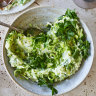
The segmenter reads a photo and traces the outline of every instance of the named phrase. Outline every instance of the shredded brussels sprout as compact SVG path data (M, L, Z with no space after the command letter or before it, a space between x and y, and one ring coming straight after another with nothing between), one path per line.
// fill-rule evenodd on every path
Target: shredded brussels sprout
M86 36L82 27L75 11L71 10L68 9L65 14L65 15L60 16L53 24L49 23L47 25L48 32L45 33L43 32L37 35L33 36L33 29L28 30L28 31L19 33L15 31L10 32L7 38L6 37L6 42L5 46L7 50L7 56L9 57L9 61L11 65L11 66L15 68L14 75L16 76L23 77L27 79L31 79L33 81L38 82L39 85L43 85L44 84L49 88L52 90L52 95L57 93L57 91L53 86L54 82L58 82L64 80L74 74L79 68L82 61L82 60L86 60L89 54L90 44L86 39Z

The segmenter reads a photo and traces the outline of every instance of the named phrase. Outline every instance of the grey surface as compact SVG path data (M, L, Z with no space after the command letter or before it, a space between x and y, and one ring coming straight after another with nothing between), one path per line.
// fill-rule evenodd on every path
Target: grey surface
M92 8L96 8L96 0L73 0L76 5L82 8L86 8L87 9Z

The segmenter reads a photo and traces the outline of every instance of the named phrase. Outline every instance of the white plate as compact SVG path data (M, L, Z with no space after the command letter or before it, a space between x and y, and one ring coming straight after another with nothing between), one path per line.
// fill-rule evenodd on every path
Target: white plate
M30 10L24 13L20 16L13 22L12 26L20 27L24 28L29 26L29 24L32 24L37 25L42 27L42 25L40 24L47 25L45 24L49 21L50 22L54 22L56 18L64 14L66 10L62 10L54 8L44 7L40 7L38 8L30 9ZM90 55L84 63L83 63L77 73L70 77L70 79L67 79L61 82L56 84L55 87L58 91L58 95L59 94L65 93L75 88L76 87L85 79L89 72L92 65L94 54L94 50L93 41L89 30L85 23L81 20L80 20L85 32L87 36L87 39L90 43ZM35 83L30 80L23 80L15 77L13 73L14 69L12 68L8 62L8 59L5 47L5 41L4 39L3 48L3 57L5 65L5 66L10 76L13 80L14 81L22 87L27 90L34 93L42 95L51 95L51 90L48 88L43 86L43 87L38 86L37 83ZM7 36L10 31L9 29L6 35Z
M32 4L35 0L31 0L24 5L19 5L14 7L9 10L3 10L1 11L0 9L0 15L4 15L7 14L5 15L15 13L19 12L23 10Z

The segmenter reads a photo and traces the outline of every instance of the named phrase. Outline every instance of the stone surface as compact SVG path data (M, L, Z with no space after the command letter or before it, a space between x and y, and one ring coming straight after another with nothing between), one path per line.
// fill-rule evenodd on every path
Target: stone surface
M96 8L87 10L79 8L80 7L76 6L72 0L36 0L32 5L25 10L21 12L15 14L7 15L0 15L0 21L2 21L9 24L13 24L11 23L23 12L29 9L29 8L41 6L51 6L55 7L62 9L67 9L67 8L71 9L75 9L77 11L78 15L87 25L92 35L94 43L95 50L96 52L96 36L95 38L96 34ZM5 35L6 31L7 33L8 28L7 28L0 26L0 96L40 96L35 94L34 94L27 91L23 89L13 82L9 76L8 76L6 71L4 67L5 67L2 61L2 47L3 39ZM84 81L76 88L69 92L65 94L59 95L62 96L96 96L96 63L95 65L96 60L96 56L95 54L93 64L91 69L88 75Z

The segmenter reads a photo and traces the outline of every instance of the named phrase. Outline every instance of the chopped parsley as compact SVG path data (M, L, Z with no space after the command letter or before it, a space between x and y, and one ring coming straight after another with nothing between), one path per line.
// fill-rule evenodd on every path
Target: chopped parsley
M19 33L15 31L10 32L7 38L6 37L6 42L5 46L7 50L7 56L9 57L9 61L11 65L15 69L14 74L16 76L23 77L27 79L31 79L33 81L37 82L39 86L45 85L52 90L52 95L57 94L58 92L56 88L55 90L54 84L55 82L59 82L68 78L76 72L79 68L82 61L82 60L86 60L86 59L89 55L90 45L89 41L86 40L86 36L84 33L84 31L77 15L75 11L74 10L70 10L68 9L65 14L65 15L60 16L56 21L52 23L48 23L46 28L41 30L45 30L46 31L34 35L34 28L30 28L22 33L23 32Z

